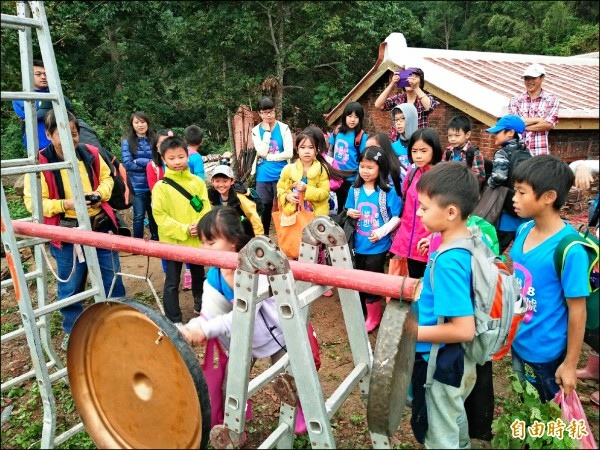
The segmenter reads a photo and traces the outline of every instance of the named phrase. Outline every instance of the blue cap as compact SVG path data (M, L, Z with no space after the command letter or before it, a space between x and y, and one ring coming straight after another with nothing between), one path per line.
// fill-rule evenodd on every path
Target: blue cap
M525 131L526 125L522 118L516 115L506 115L499 119L495 126L487 129L486 131L490 133L496 133L505 130L513 130L520 134Z

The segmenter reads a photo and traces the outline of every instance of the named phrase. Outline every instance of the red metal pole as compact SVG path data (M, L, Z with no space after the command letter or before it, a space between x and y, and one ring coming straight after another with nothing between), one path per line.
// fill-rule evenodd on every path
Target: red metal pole
M95 232L76 228L67 228L16 220L12 222L15 234L43 238L125 252L208 266L214 266L232 269L237 267L238 253L196 248L141 239ZM418 280L400 276L307 263L290 260L290 267L294 275L295 279L312 283L350 289L398 299L401 289L405 300L415 300Z

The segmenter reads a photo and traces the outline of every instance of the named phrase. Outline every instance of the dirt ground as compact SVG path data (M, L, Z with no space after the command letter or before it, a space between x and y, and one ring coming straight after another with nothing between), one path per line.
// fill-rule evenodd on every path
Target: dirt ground
M324 394L327 399L353 367L352 358L337 293L334 289L334 296L329 298L322 297L313 303L311 318L320 346L322 364L319 375ZM337 448L363 448L372 447L366 420L366 408L356 388L331 420ZM257 448L274 428L278 422L279 403L271 387L267 385L253 397L253 418L245 425L249 435L245 448ZM2 344L2 382L31 369L30 356L23 338ZM163 290L164 277L159 259L122 253L120 257L123 272L143 276L147 273L159 295ZM410 426L410 410L406 407L403 419L398 430L391 438L392 448L424 448L415 441ZM152 305L158 310L147 281L125 276L124 281L128 296ZM14 298L14 294L11 289L2 292L2 321L3 331L6 324L18 324L20 321ZM494 366L494 383L496 398L501 399L507 395L509 358L505 358ZM599 385L581 383L578 389L583 402L596 420L590 420L594 435L598 440L598 408L590 405L589 396ZM180 297L184 323L194 316L191 291L182 291ZM60 356L64 359L66 353L60 350L62 335L59 320L58 325L54 327L53 340ZM3 395L2 404L3 410L9 405L28 400L27 395L14 400ZM259 361L253 370L252 377L267 367L267 361ZM72 411L62 414L67 421L79 421L77 413ZM306 435L296 444L296 448L311 448ZM2 425L2 435L17 425L10 420ZM473 448L492 448L488 442L473 441ZM50 298L55 299L56 283L50 283ZM368 337L374 349L377 337L377 330ZM42 420L41 410L30 420ZM584 362L587 351L583 351L580 367ZM22 385L26 388L32 384L29 380ZM201 359L203 349L197 349ZM497 407L496 414L501 414L501 408ZM3 270L7 266L2 258Z

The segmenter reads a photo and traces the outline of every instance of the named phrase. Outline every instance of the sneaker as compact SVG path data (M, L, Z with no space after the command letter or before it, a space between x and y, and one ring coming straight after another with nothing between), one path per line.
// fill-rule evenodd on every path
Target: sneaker
M183 291L184 290L190 290L192 281L190 272L186 271L184 277Z
M322 295L325 297L331 297L333 296L333 292L331 289L327 291Z
M61 343L61 348L63 351L67 351L68 347L69 339L70 335L69 334L65 334Z

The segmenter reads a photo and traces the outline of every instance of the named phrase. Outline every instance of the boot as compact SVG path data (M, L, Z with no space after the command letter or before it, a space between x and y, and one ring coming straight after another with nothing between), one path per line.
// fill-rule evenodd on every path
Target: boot
M307 432L307 427L304 416L302 408L300 404L298 404L298 409L295 426L295 435L299 435L303 434Z
M370 333L378 327L380 323L382 315L382 308L381 301L377 301L373 303L366 303L367 312L366 327L368 333Z
M183 290L190 290L191 288L192 280L191 273L189 269L186 269L184 276L184 281Z
M599 354L591 350L588 354L588 358L586 367L582 369L578 369L576 372L577 378L585 380L583 379L599 380Z
M250 421L253 418L252 401L253 400L249 399L248 398L245 413L245 417L246 421Z

